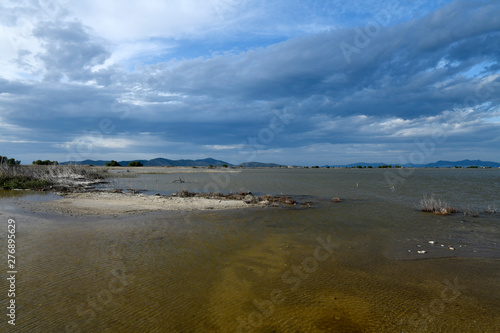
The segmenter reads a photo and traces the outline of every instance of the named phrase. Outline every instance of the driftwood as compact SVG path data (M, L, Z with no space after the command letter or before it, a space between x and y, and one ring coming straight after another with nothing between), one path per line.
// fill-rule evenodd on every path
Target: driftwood
M172 183L185 183L185 181L181 178L179 176L179 179L173 181Z

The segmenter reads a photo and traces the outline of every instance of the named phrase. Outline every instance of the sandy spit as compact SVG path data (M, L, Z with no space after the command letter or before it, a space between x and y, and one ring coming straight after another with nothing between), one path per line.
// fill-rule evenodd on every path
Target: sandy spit
M118 193L92 192L88 193L73 193L66 195L62 199L53 201L33 203L38 207L31 207L65 214L76 215L113 215L130 214L157 211L174 211L215 210L236 209L263 206L258 204L248 204L240 200L216 199L210 199L198 197L166 197L140 194Z

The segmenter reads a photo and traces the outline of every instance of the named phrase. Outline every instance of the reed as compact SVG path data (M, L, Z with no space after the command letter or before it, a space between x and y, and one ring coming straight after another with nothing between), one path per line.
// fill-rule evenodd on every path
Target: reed
M52 165L44 166L40 165L22 166L15 166L2 164L0 167L0 188L7 189L40 189L48 187L52 185L71 186L77 186L88 185L104 178L101 174L90 168L85 166L71 165Z
M450 207L446 202L439 198L436 199L433 194L430 197L424 196L424 198L420 200L421 210L424 212L431 212L437 215L449 215L453 213L458 213L457 209Z

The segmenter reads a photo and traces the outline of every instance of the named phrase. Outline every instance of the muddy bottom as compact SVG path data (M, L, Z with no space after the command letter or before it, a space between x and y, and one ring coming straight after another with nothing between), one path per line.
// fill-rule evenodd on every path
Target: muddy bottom
M500 260L494 259L462 258L458 256L447 258L418 257L401 260L387 255L386 231L353 233L350 227L340 223L314 228L314 220L307 220L308 212L295 210L198 212L157 212L117 218L107 217L70 217L58 215L39 215L18 211L3 212L0 219L15 218L18 227L17 250L18 267L16 300L18 317L14 331L23 332L425 332L496 332L500 326Z

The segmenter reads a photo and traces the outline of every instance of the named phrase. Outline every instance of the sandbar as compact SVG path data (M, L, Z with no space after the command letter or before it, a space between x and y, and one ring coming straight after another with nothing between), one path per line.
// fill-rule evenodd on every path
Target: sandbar
M215 199L199 197L183 197L161 196L140 194L124 193L94 192L88 192L86 193L70 193L66 195L61 199L47 202L36 202L32 203L31 208L71 215L114 215L131 214L158 211L183 211L206 210L221 210L246 208L263 206L262 204L254 203L247 203L241 200L219 199Z

